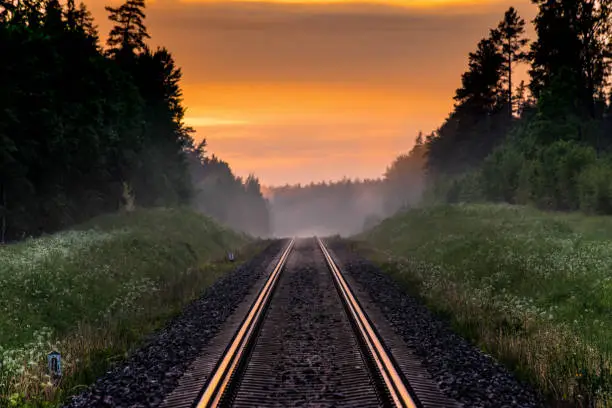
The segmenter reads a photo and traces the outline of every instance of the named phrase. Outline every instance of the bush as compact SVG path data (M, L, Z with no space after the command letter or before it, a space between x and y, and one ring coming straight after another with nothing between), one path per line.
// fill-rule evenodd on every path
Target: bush
M578 177L578 183L579 205L581 210L587 213L608 214L612 214L612 165L609 161L600 159L595 163L588 166Z
M450 176L440 175L430 181L424 192L423 204L455 203L462 202L480 202L484 200L482 185L482 176L480 171L475 170L456 176Z
M481 173L482 186L484 197L491 201L504 201L509 203L522 204L535 203L538 207L554 210L575 210L582 207L581 202L583 195L585 200L594 194L594 185L581 190L580 184L587 181L581 175L583 171L597 162L597 154L593 148L574 141L560 140L548 145L540 147L535 151L528 153L522 150L520 144L511 142L494 151L484 162Z
M510 203L514 202L519 183L519 174L521 169L525 163L525 156L514 146L509 144L501 147L496 150L485 160L482 170L482 183L483 193L486 199L493 201L505 201Z
M578 178L581 172L588 166L596 162L597 158L595 150L591 147L581 145L576 142L568 141L558 141L541 149L539 157L539 164L536 168L538 176L534 191L539 205L545 209L566 210L575 210L579 208L578 187Z
M525 160L522 164L519 170L518 177L518 183L514 198L514 203L520 205L533 204L537 198L537 194L532 187L534 185L537 175L537 169L539 166L539 162L532 160Z
M458 195L457 197L459 202L467 202L474 203L483 201L482 176L480 171L472 171L462 175L461 177L457 179L458 189Z

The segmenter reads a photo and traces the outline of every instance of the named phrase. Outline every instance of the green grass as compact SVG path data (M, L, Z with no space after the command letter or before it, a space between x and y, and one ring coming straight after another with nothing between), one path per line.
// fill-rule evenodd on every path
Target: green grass
M612 406L612 375L610 361L612 351L612 217L590 217L578 214L544 213L531 208L502 205L457 205L415 209L386 220L382 224L356 237L368 245L359 247L437 312L448 317L457 330L513 368L520 376L533 382L553 401L568 401L579 406L595 403L599 406Z
M150 333L161 325L218 278L236 265L223 261L228 249L238 250L238 262L244 261L263 247L263 243L221 227L210 219L187 210L155 209L99 217L75 229L0 248L0 406L43 406L45 401L58 402L81 385L90 383L113 362L121 359ZM44 356L54 348L62 352L65 375L60 385L51 385L44 369Z

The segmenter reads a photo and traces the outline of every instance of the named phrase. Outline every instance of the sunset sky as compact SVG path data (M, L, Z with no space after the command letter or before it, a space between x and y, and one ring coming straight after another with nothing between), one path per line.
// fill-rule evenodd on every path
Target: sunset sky
M419 130L430 132L442 122L452 107L452 97L467 66L467 55L499 20L510 5L514 5L526 20L533 20L535 8L529 0L332 0L221 1L207 0L154 0L147 3L147 24L153 46L163 45L171 51L183 72L184 101L188 109L186 121L197 130L196 139L207 138L210 152L229 162L237 175L255 174L267 185L340 179L344 176L374 178L380 176L395 156L410 149ZM103 39L110 29L103 6L122 3L116 0L86 0L96 19Z

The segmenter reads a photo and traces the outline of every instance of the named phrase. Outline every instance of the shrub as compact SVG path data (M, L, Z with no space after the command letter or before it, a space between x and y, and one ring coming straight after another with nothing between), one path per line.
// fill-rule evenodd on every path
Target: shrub
M574 141L560 140L549 145L543 146L532 152L526 152L521 149L525 147L518 143L509 143L499 148L488 157L483 164L481 181L484 197L488 200L523 204L534 203L543 208L555 210L574 210L582 207L581 202L582 195L586 199L594 194L595 186L586 187L582 193L580 184L587 181L581 176L582 172L597 161L597 155L593 148Z
M595 163L590 165L582 171L578 178L578 183L579 205L581 210L587 213L612 214L612 163L600 159Z
M514 201L519 182L519 174L521 169L525 162L525 156L514 146L509 144L501 147L495 151L485 160L482 170L482 183L483 193L486 199L493 201L504 201L512 203Z
M595 150L591 147L581 145L576 142L560 140L541 149L539 157L538 178L535 193L541 206L549 209L574 210L579 208L578 189L578 176L588 166L596 162L597 158Z

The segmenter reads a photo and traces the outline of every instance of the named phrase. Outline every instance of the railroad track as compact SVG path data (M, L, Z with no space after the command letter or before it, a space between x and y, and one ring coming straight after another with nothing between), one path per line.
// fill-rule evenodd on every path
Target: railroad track
M258 407L315 406L386 407L456 407L460 405L443 396L421 368L410 363L411 356L394 356L369 317L354 291L321 239L290 240L275 266L251 302L235 313L242 318L230 338L221 336L219 340L220 356L209 354L197 359L175 391L167 396L161 408Z

